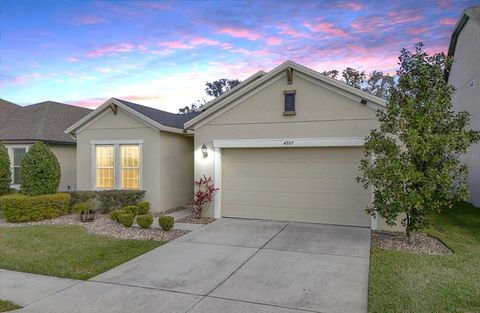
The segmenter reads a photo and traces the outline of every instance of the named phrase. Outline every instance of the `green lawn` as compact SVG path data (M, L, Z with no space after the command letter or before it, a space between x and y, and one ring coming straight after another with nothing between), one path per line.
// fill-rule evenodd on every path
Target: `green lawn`
M155 241L120 240L87 233L80 225L38 225L36 226L15 227L9 228L0 226L0 268L24 272L34 273L68 278L85 280L125 262L163 244L163 242Z
M3 300L0 300L0 312L4 312L9 311L20 308L21 307L12 302Z
M441 215L432 216L430 229L424 230L428 234L439 239L455 252L452 256L433 256L402 252L373 249L371 255L369 291L369 312L374 313L380 312L443 313L454 313L458 312L467 313L480 312L480 209L467 204L462 203L449 210L443 211Z

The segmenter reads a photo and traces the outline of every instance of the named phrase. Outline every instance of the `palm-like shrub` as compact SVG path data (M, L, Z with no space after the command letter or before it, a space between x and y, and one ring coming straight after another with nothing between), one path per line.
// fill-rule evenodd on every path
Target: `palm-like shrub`
M10 162L8 154L7 149L4 145L0 143L0 195L8 193L10 190L11 181L11 177Z
M56 157L44 142L36 142L28 151L21 161L20 175L21 185L21 191L28 195L36 195L56 193L58 188L61 176L61 172L60 165Z

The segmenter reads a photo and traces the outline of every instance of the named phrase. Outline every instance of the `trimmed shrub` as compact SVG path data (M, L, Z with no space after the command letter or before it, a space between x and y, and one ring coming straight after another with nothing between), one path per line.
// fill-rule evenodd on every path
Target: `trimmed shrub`
M173 228L174 224L174 218L171 216L160 216L158 220L159 224L159 225L164 231L168 231Z
M150 203L146 201L139 201L141 202L137 202L136 205L138 208L138 214L140 215L144 215L148 213L150 209Z
M58 193L56 194L34 196L29 196L21 194L13 194L0 197L0 209L4 211L4 217L10 222L26 222L54 218L68 213L70 200L70 195L65 193Z
M139 207L132 205L131 206L127 206L122 209L122 211L123 209L126 213L131 214L134 216L138 215L139 209Z
M123 210L119 209L120 210L115 210L110 213L110 215L111 219L117 222L119 222L118 217L123 214L127 214L128 213Z
M8 154L7 148L1 143L0 144L0 195L6 194L10 193L11 177L10 160Z
M145 229L146 229L150 228L153 222L153 216L150 214L144 214L142 215L138 215L137 218L137 224L141 227Z
M26 194L32 196L46 194L52 194L57 192L61 176L61 172L60 165L56 157L44 142L37 142L31 147L22 159L20 171L21 191Z
M79 202L85 201L89 199L92 200L93 206L96 211L103 213L108 213L115 210L120 209L126 206L134 205L142 199L143 199L145 192L144 190L101 190L97 191L79 191L69 192L72 196L71 206L72 206Z
M127 227L131 227L133 225L134 217L132 214L121 214L119 215L118 216L118 222L122 224Z

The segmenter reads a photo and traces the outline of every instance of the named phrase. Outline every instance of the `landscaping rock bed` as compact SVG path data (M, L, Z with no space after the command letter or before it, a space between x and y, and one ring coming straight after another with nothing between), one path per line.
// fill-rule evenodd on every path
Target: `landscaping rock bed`
M393 250L404 251L434 255L451 255L452 251L441 242L436 239L420 233L417 233L413 244L408 243L407 239L405 234L400 232L378 231L372 231L372 246L375 247L387 250Z
M191 215L177 220L174 222L179 223L198 224L203 224L205 225L211 223L217 219L213 218L207 217L202 217L198 219L194 218L193 215Z
M158 228L144 229L137 227L132 227L128 228L112 220L109 215L97 213L97 216L93 222L84 223L80 222L78 214L71 214L52 219L34 222L18 223L9 223L2 219L0 219L0 226L9 227L17 227L37 225L47 225L64 224L79 225L85 228L90 233L112 237L120 239L150 240L165 241L171 241L189 232L190 231L175 229L167 232Z

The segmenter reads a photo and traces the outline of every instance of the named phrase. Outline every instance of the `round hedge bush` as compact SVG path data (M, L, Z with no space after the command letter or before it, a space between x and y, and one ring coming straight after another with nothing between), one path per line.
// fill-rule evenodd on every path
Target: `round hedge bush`
M159 225L164 231L168 231L172 229L174 225L174 218L171 216L160 216L158 220L159 224Z
M10 192L11 178L10 162L7 149L4 145L0 143L0 195L6 194Z
M120 214L118 217L118 222L122 224L127 227L131 227L133 224L134 219L134 215L130 214Z
M119 209L120 210L115 210L110 213L110 215L111 219L117 222L119 222L119 218L118 220L119 215L126 214L127 214L127 212L123 210Z
M146 201L141 201L135 204L138 208L138 214L140 215L144 215L148 213L150 209L150 203Z
M124 210L126 213L131 214L134 216L138 215L139 213L139 207L135 205L128 205L130 206L126 206L121 210Z
M137 218L137 224L142 228L146 229L150 228L153 222L153 218L151 214L145 214L141 215L138 215Z
M44 142L37 142L31 147L23 158L21 162L20 174L21 188L22 193L33 196L33 195L52 194L57 192L61 176L61 172L60 165L56 157Z

